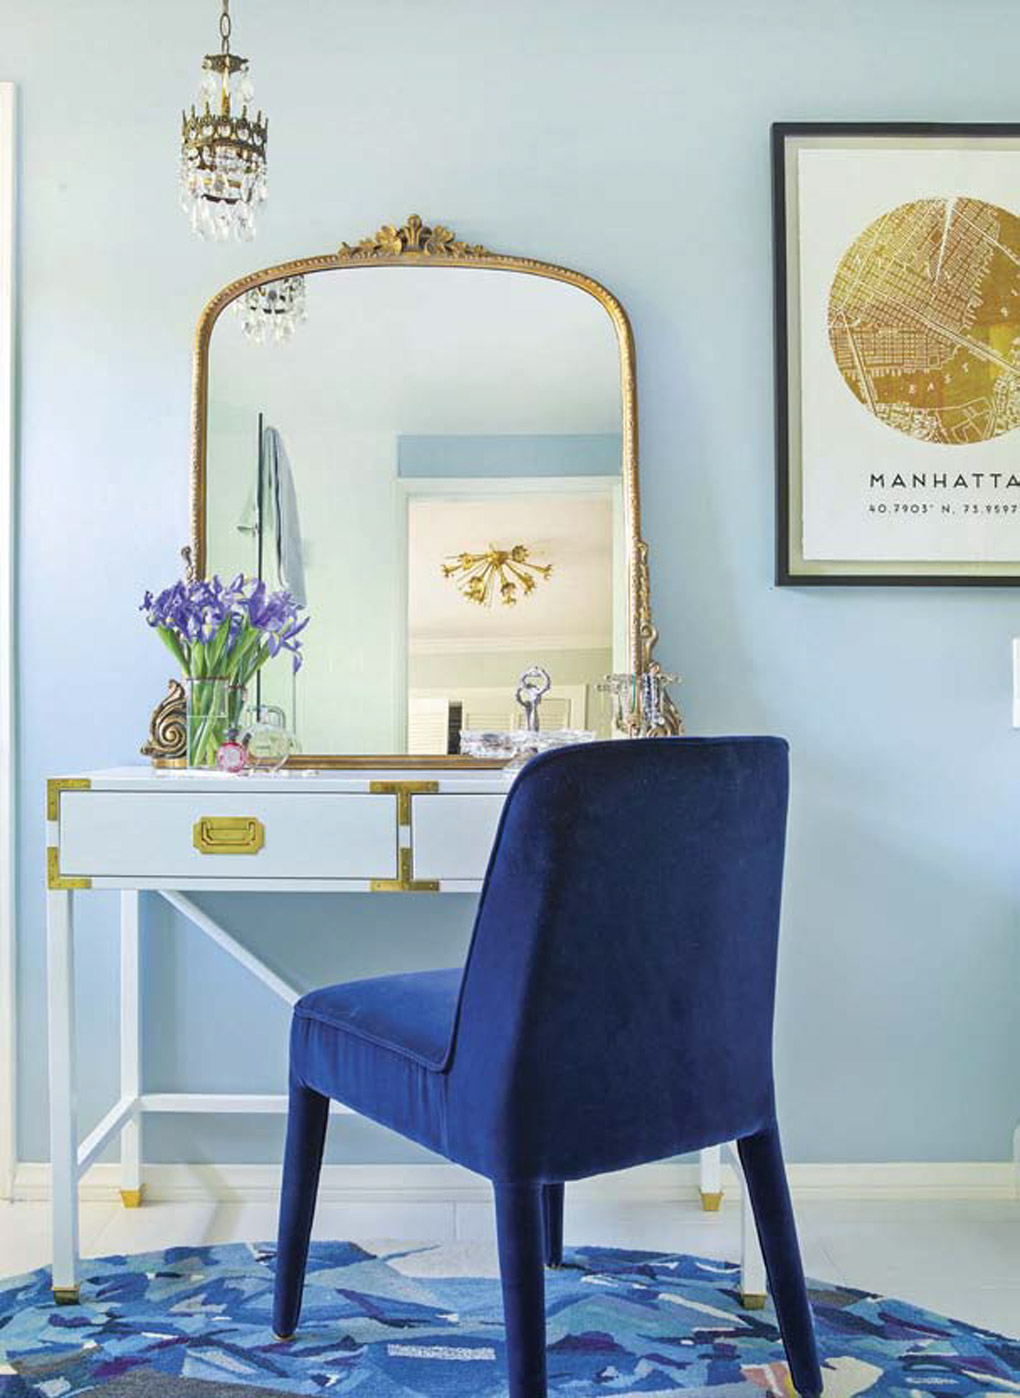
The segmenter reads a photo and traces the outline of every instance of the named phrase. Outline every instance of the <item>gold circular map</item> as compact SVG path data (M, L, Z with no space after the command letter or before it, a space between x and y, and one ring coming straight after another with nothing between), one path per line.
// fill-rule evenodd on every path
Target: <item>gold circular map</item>
M828 335L838 369L852 392L879 420L916 439L960 445L988 440L1020 426L1020 217L1003 209L973 198L927 198L902 205L879 217L850 246L839 263L829 292Z

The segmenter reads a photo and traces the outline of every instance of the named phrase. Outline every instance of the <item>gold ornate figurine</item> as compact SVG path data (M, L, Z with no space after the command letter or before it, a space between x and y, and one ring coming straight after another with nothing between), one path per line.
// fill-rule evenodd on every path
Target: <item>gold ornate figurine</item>
M154 710L150 722L148 742L140 749L142 755L150 758L155 767L185 767L187 762L186 699L183 683L175 679L170 679L168 694Z

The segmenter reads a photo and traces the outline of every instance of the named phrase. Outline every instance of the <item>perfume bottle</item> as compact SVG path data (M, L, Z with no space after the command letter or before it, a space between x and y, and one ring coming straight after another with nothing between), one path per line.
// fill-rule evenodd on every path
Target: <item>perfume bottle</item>
M239 737L238 730L232 727L228 731L224 741L217 750L215 762L218 770L229 773L239 773L243 771L247 762L247 752L244 744Z
M283 710L274 705L249 706L245 716L246 728L245 740L248 766L253 771L268 773L276 772L297 749L296 739L288 729L286 715Z

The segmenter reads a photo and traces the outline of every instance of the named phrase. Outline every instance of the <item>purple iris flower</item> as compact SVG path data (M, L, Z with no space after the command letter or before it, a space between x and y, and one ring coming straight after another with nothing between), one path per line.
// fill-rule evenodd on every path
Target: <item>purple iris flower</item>
M218 673L229 675L239 683L246 684L264 661L285 648L292 656L295 672L302 662L300 634L308 623L309 617L300 618L302 609L285 590L269 592L264 581L239 574L226 585L219 577L175 583L156 595L146 590L140 608L150 626L156 628L188 674L201 674L210 672L202 667L211 661Z

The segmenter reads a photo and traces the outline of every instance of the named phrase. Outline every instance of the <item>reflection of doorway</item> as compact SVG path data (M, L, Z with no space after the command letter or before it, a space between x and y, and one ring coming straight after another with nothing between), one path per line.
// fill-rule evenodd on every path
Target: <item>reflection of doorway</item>
M520 711L513 698L518 678L532 664L544 665L554 682L542 710L543 727L597 727L596 683L621 662L626 650L622 492L619 480L607 477L486 478L401 480L407 607L403 726L409 752L430 753L454 751L458 728L505 729L518 726ZM470 602L442 572L442 564L461 552L508 548L523 543L536 563L552 563L553 573L513 606L504 606L497 596L489 607Z

